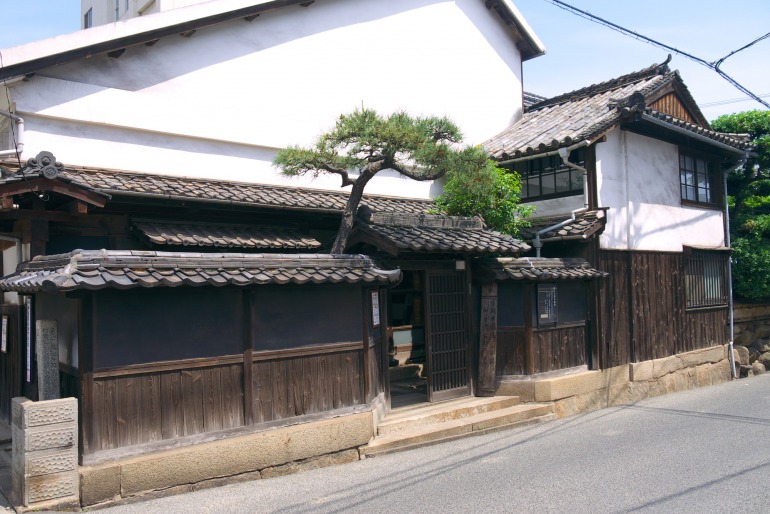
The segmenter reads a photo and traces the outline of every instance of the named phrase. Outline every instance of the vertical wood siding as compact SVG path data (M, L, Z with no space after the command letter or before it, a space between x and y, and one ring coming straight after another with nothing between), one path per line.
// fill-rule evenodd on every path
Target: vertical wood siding
M604 351L601 367L605 368L630 362L636 362L669 356L674 354L727 343L725 327L728 317L728 308L721 307L705 310L686 310L686 301L683 253L608 251L600 251L598 266L601 270L609 272L610 276L599 283L599 339Z
M526 364L526 330L522 327L498 327L497 334L496 365L496 369L497 375L524 375L527 373Z
M113 376L98 373L93 382L93 415L90 446L92 451L106 450L243 426L243 388L242 363L184 369L170 369L152 372L139 369Z
M253 413L255 424L363 404L363 353L361 349L352 350L348 349L336 352L292 357L275 356L266 358L255 353L253 369Z
M692 123L696 123L682 103L674 93L670 93L665 95L650 105L651 108L689 122Z
M539 373L586 365L586 354L585 327L582 323L580 326L557 327L549 329L540 329L533 332L534 342L533 346L534 352L535 373Z

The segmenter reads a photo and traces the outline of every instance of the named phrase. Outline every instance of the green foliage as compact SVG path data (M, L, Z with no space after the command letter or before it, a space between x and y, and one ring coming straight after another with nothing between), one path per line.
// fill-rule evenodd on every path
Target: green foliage
M476 174L454 173L448 175L443 192L435 201L439 211L449 215L473 216L480 215L491 229L516 236L520 229L528 225L527 217L534 211L532 207L519 205L519 196L522 188L519 175L496 166L493 161L488 160L487 165ZM479 147L478 152L484 152Z
M731 235L734 252L734 290L737 296L750 300L770 300L770 283L767 279L770 274L770 111L756 110L721 116L712 122L712 128L722 132L749 134L754 150L742 167L731 173L728 177L729 206L731 214Z
M770 272L770 241L766 238L756 239L738 238L732 243L733 250L734 266L733 275L734 291L736 295L749 300L760 301L767 301L770 297L770 280L768 280L768 272Z
M273 162L284 174L292 176L306 174L335 173L343 176L343 186L352 183L348 173L356 174L368 170L372 175L383 169L390 168L417 180L432 180L459 165L467 164L467 149L456 149L462 137L459 129L446 118L432 117L413 117L402 111L383 117L371 109L362 109L340 116L333 129L320 135L311 149L293 146L279 152Z
M482 214L489 224L507 232L514 232L520 222L515 214L523 212L515 208L520 187L517 177L501 174L480 147L460 146L462 136L458 128L445 117L413 117L402 111L383 117L371 109L361 109L339 117L333 129L319 136L314 145L309 148L294 146L278 152L273 162L285 175L296 176L329 173L340 175L343 187L353 185L331 253L343 253L366 183L381 170L391 169L414 180L433 180L448 175L449 196L445 196L442 204L448 213L473 215ZM466 194L465 200L455 200L459 194Z

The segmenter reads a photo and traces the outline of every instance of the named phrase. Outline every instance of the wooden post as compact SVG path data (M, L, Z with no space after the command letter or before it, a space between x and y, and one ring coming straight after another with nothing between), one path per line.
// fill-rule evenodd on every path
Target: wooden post
M526 371L529 376L534 375L535 371L534 356L534 342L533 319L533 304L536 300L533 283L526 283L524 287L524 311L525 334L526 366Z
M362 288L362 299L363 321L362 325L363 335L363 355L364 399L367 404L373 399L371 386L370 351L370 326L372 322L372 318L371 293L377 289Z
M479 355L479 369L478 373L479 387L479 396L494 396L495 392L496 378L497 316L498 297L497 282L493 281L482 285L481 299Z
M244 427L253 424L253 392L254 388L253 381L253 347L251 315L252 305L251 299L253 293L248 290L244 290L242 295L243 353L243 397Z
M94 384L93 371L94 367L93 356L93 294L86 293L78 298L78 346L79 376L81 387L81 405L78 411L79 419L79 463L83 465L83 456L90 454L98 450L94 445Z

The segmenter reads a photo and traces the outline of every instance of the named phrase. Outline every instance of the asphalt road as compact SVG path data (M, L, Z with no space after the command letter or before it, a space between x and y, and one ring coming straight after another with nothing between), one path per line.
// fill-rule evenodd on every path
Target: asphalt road
M103 510L99 513L250 512L364 512L433 513L456 512L770 512L770 374L644 401L631 406L612 408L528 428L481 436L286 477L249 482Z

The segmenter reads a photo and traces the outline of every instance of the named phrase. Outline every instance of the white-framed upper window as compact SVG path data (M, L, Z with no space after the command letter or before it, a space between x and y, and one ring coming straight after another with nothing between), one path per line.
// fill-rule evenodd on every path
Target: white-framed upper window
M92 8L89 8L87 12L84 14L83 19L83 28L85 29L89 28L93 26L93 15Z

